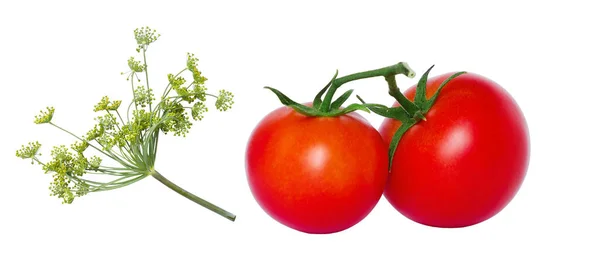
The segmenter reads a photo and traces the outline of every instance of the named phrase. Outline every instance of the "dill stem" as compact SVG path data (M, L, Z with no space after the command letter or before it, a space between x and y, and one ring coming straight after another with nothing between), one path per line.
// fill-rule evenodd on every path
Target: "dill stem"
M151 170L149 174L162 183L174 191L194 202L232 221L235 221L236 217L235 215L207 201L187 191L173 183L159 173L155 170Z

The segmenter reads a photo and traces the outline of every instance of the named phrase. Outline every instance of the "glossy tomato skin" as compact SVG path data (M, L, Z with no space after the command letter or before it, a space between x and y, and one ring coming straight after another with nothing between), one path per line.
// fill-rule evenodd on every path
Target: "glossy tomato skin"
M524 116L515 101L501 86L487 78L473 73L467 73L456 78L444 87L430 111L425 116L427 121L422 121L409 129L401 139L392 162L392 168L384 194L387 200L402 214L412 220L428 226L449 228L464 227L476 224L491 218L503 209L513 198L519 189L525 177L529 160L529 138L528 129ZM378 129L388 145L392 136L400 125L398 121L386 119ZM427 98L431 97L440 84L453 73L449 73L429 79L427 86ZM408 98L413 101L416 89L414 85L404 93Z
M251 135L246 149L246 165L247 179L253 196L265 212L282 224L299 231L314 234L335 233L352 227L368 215L382 196L388 174L387 169L387 148L380 135L363 117L356 113L352 113L338 117L308 117L298 113L287 107L282 107L269 114L261 120Z

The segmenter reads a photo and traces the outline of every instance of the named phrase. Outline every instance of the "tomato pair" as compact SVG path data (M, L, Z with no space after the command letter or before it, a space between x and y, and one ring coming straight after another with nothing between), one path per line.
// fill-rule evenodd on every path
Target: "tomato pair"
M319 234L339 232L355 225L369 214L383 195L402 214L415 222L436 227L462 227L477 224L495 215L511 201L524 179L529 157L529 143L526 122L518 106L508 93L493 81L476 74L445 74L428 80L426 72L419 85L410 88L403 94L395 87L395 74L404 74L410 77L415 75L404 63L392 69L385 68L334 79L318 94L313 103L300 105L273 89L285 106L275 110L262 119L250 136L246 153L246 168L249 185L256 200L266 213L282 224L300 231ZM352 104L345 109L340 106L350 95L350 90L331 104L331 97L337 88L347 81L384 75L390 87L390 93L399 101L391 108L376 104ZM387 117L378 130L353 110L365 108ZM324 102L319 98L328 89Z

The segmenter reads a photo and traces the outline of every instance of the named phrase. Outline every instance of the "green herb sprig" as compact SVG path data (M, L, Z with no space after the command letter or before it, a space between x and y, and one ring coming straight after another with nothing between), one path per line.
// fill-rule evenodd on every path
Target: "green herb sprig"
M214 105L218 111L226 111L232 108L234 94L225 90L219 90L217 94L210 94L205 86L207 79L198 68L198 59L194 54L188 53L185 68L175 74L167 74L168 83L157 102L149 81L148 66L146 54L150 45L159 39L160 35L147 26L133 30L137 46L136 50L143 60L139 61L134 57L129 58L127 62L130 71L122 73L130 84L133 99L124 109L121 100L114 100L104 95L92 110L100 114L95 118L96 124L84 135L78 136L54 123L55 107L48 107L35 116L34 123L51 125L75 137L76 141L69 146L65 145L54 146L50 153L51 159L45 162L41 161L40 152L41 144L37 141L30 142L16 151L16 156L40 165L46 174L51 173L53 178L50 187L51 195L60 198L64 204L71 204L75 198L94 192L107 191L124 187L151 176L178 193L234 222L236 216L202 199L174 184L154 169L160 133L184 137L188 134L194 122L202 120L208 110L207 97L214 98ZM187 80L183 73L191 75ZM89 155L90 149L97 155ZM125 114L120 113L120 109L125 110Z

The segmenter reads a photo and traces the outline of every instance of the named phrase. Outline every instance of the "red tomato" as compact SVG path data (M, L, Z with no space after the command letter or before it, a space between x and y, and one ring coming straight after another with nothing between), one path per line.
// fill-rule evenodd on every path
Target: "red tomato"
M247 178L254 197L265 212L282 224L299 231L315 234L333 233L347 229L358 223L368 215L382 196L388 174L387 167L387 148L380 135L364 118L354 112L338 117L307 117L288 107L282 107L270 113L260 122L251 135L247 146L246 157Z
M482 76L472 73L468 73L451 80L442 90L430 111L425 114L426 121L421 121L407 131L401 139L392 162L392 169L384 194L387 200L401 213L410 219L419 223L436 227L465 227L485 221L500 212L513 198L524 180L529 160L529 141L528 130L524 116L513 99L501 86ZM386 119L379 130L387 144L401 123L392 119ZM442 81L453 74L449 73L430 79L427 84L427 98L431 97ZM408 98L413 101L416 89L414 85L404 93Z

